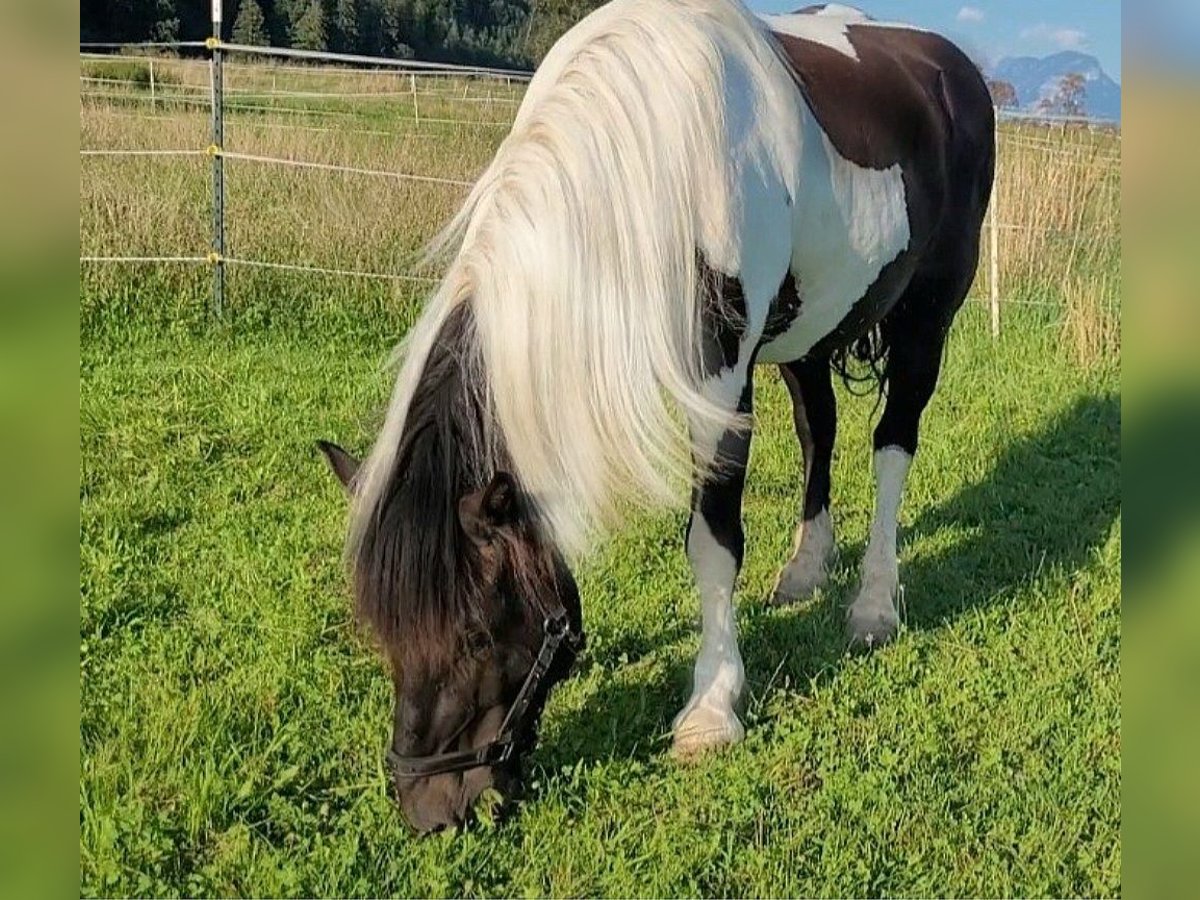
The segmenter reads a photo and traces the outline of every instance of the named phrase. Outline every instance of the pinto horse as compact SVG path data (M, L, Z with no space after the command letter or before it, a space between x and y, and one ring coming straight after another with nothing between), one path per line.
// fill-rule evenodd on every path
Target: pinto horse
M898 630L897 514L923 411L935 388L949 326L973 280L994 171L994 116L987 88L972 61L942 36L876 20L843 6L813 7L792 15L755 17L735 0L614 0L576 25L554 46L532 80L509 135L436 245L448 263L446 275L399 351L403 361L381 432L362 466L334 444L321 445L352 498L348 551L359 617L372 628L394 678L393 775L402 810L419 831L462 821L484 788L513 792L551 685L567 676L582 639L581 607L569 564L635 506L672 502L692 488L685 548L698 584L703 624L692 695L673 723L675 750L684 755L737 742L745 733L734 710L744 681L732 595L744 552L741 504L750 449L754 368L777 364L790 391L804 464L804 498L793 553L779 576L776 601L802 599L824 583L835 544L829 485L837 415L831 373L854 355L872 362L887 400L873 437L877 505L857 594L846 613L850 641L876 647Z

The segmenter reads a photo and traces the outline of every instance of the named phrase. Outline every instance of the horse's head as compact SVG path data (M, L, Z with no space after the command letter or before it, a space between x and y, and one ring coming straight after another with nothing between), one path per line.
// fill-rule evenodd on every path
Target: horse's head
M574 580L559 553L543 538L513 477L501 471L486 484L445 499L416 479L404 479L416 491L382 507L376 526L354 564L358 611L372 626L392 667L395 692L392 745L388 755L401 808L409 822L422 833L465 821L478 797L490 787L509 799L520 789L522 755L532 747L541 710L551 686L568 675L582 636L579 598ZM321 447L339 480L352 494L359 464L343 450L322 441ZM423 502L421 530L413 530L414 499Z

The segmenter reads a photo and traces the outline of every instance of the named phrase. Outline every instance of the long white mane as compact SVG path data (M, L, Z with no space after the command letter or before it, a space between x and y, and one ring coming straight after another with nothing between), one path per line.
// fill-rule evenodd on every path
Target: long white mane
M349 541L354 548L388 484L413 392L441 326L458 304L470 304L485 374L486 408L502 432L516 474L560 549L577 554L599 530L616 523L627 501L643 504L677 501L692 471L691 448L680 412L709 429L736 426L736 417L701 394L699 248L717 253L731 245L738 181L726 118L732 76L741 105L767 118L778 105L781 63L762 23L734 0L615 0L583 20L554 46L531 83L511 132L435 246L453 257L445 278L398 352L403 360L385 423L361 474Z

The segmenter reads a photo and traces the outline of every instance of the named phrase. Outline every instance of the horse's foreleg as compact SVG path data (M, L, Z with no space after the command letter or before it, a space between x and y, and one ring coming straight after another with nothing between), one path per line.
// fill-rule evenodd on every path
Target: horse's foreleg
M734 710L744 683L744 668L738 647L733 601L734 585L742 563L744 547L741 506L751 439L749 431L727 431L714 442L716 464L710 477L694 488L686 541L688 557L696 579L702 606L702 638L694 672L692 697L674 721L674 751L683 757L740 741L745 731ZM751 410L751 377L747 373L739 395L738 410L748 415ZM736 386L726 385L725 392L737 398ZM725 381L735 373L726 372Z
M940 321L916 321L902 315L897 322L891 323L887 383L888 397L883 415L874 433L874 470L876 489L876 507L861 571L861 585L856 598L848 610L848 635L854 643L876 646L891 640L899 625L897 602L900 584L897 551L898 516L906 478L917 447L920 418L934 391L938 379L947 327Z

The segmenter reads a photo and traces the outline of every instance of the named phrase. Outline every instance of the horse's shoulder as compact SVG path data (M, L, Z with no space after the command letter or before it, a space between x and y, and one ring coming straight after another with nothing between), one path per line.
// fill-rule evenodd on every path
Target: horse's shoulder
M981 76L965 54L949 40L933 32L899 24L874 22L847 7L837 16L806 13L765 19L791 66L799 86L816 119L842 155L865 167L882 168L943 149L941 139L949 133L952 110L984 109L990 104Z

